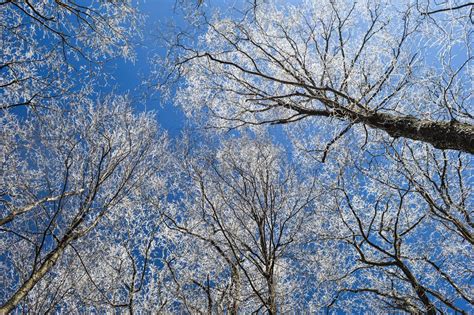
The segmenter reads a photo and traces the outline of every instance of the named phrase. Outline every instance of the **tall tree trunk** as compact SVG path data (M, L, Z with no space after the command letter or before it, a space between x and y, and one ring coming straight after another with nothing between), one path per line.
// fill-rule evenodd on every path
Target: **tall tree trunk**
M428 120L424 120L409 116L397 116L381 113L383 114L374 114L363 117L355 118L356 123L358 118L363 123L373 128L384 130L392 137L402 137L425 142L430 144L439 149L449 149L462 151L474 154L474 126L469 124L457 122L440 122Z
M416 118L417 117L372 112L354 111L350 110L336 102L326 99L317 99L332 109L319 110L307 109L297 106L292 106L285 104L285 107L293 110L303 115L308 116L336 117L343 120L346 120L354 124L361 123L372 128L382 130L386 132L391 136L396 138L401 137L428 143L439 149L449 149L461 151L474 154L474 125L455 121L447 122ZM278 122L285 123L292 122L290 120L282 120Z
M431 315L436 315L436 309L432 302L430 300L424 287L418 283L417 279L415 277L409 269L401 260L397 260L397 265L408 279L414 290L426 309L426 314Z
M269 275L267 279L268 291L269 296L268 297L268 308L269 314L273 315L277 314L276 297L276 290L273 275Z
M45 259L41 265L19 289L15 292L11 298L0 307L0 314L7 314L13 310L18 304L33 288L45 275L48 272L52 269L59 259L67 246L74 238L72 233L63 237L63 238L55 249L48 254Z
M235 263L232 266L232 290L231 292L232 304L230 312L231 315L237 315L238 313L240 297L241 285L241 281L238 267Z

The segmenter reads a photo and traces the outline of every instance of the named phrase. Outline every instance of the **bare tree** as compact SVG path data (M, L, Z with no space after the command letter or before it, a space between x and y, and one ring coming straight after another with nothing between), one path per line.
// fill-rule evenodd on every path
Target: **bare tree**
M467 313L472 310L472 269L465 263L472 260L472 154L474 150L471 77L472 49L470 6L455 2L445 3L451 9L423 15L423 9L433 11L433 3L425 1L405 1L397 4L387 1L344 2L340 1L305 1L295 5L271 1L252 6L250 10L204 18L206 33L195 41L181 33L172 47L168 61L181 85L176 97L178 103L193 120L201 116L208 126L229 130L240 127L283 124L305 168L318 169L318 185L324 186L327 193L318 197L317 208L325 210L324 229L315 229L320 244L333 244L333 250L323 251L343 263L330 269L323 283L329 293L310 300L314 308L334 307L347 312L373 310L400 311L414 313L456 312ZM332 295L330 287L340 293Z
M69 107L65 105L44 110L23 124L19 124L14 116L4 115L2 122L2 165L1 232L2 264L8 271L2 285L2 312L8 312L18 307L26 311L31 304L30 296L45 293L34 289L38 286L44 288L48 281L47 287L61 286L65 276L56 274L60 269L77 277L91 276L88 272L75 274L66 267L80 263L85 269L88 262L83 262L81 253L84 248L91 247L88 251L106 251L103 247L93 245L102 242L113 252L120 239L119 221L134 220L134 215L140 218L140 207L144 207L147 194L160 194L160 172L166 163L166 137L160 136L153 118L147 114L134 115L129 107L129 101L123 97L107 97L102 103L86 102ZM145 242L154 240L137 234L138 240ZM158 189L147 193L145 184ZM140 230L138 225L134 230L147 233L146 229ZM124 244L125 252L131 248ZM122 224L123 228L127 231L127 224ZM102 222L109 222L110 228Z
M7 1L0 2L0 14L2 18L0 25L2 35L0 65L1 76L0 81L1 109L25 106L32 108L47 106L61 98L72 98L73 94L90 92L91 79L106 80L106 74L98 71L106 61L116 57L123 57L130 60L134 58L133 40L139 39L141 18L136 9L131 5L131 1L93 1L86 3L75 1L55 1L51 0L31 1Z
M346 257L355 257L349 270L341 270L340 274L347 282L339 287L339 292L328 306L350 310L354 306L351 300L355 299L372 310L401 311L409 313L435 313L456 312L467 315L473 309L474 303L470 281L473 275L469 261L472 261L472 226L469 222L472 215L472 188L468 185L470 169L468 159L456 152L441 152L421 144L415 145L406 143L403 147L394 147L369 160L360 159L355 165L337 165L338 175L324 182L330 199L324 206L331 212L337 214L342 225L328 226L328 235L337 236ZM457 159L458 163L450 165L446 163ZM335 278L327 280L336 283ZM398 163L390 163L391 158Z
M417 3L418 8L423 15L434 15L438 13L453 11L459 10L463 10L467 13L468 11L471 16L474 5L474 2L464 1L455 1L446 1L442 2L432 1L423 1Z
M419 14L420 1L395 4L385 1L358 2L350 5L339 1L304 2L296 6L271 1L259 4L247 13L216 17L206 21L207 33L194 43L182 35L177 37L168 59L174 72L184 77L184 86L177 95L178 102L190 116L205 107L212 116L211 126L230 128L246 125L285 124L308 120L318 129L332 129L334 125L341 126L340 133L321 142L329 146L350 131L356 125L382 130L393 138L404 138L426 142L440 149L450 149L474 153L474 128L472 123L470 73L472 57L471 22L465 11L460 9L438 14L436 20Z
M169 228L178 232L179 245L166 264L174 282L174 296L180 303L180 309L193 313L217 313L228 312L232 314L263 311L272 314L306 308L308 304L305 297L311 290L311 266L304 263L305 259L309 261L316 251L312 246L316 214L313 204L316 194L314 182L305 180L286 162L282 152L265 137L249 138L244 136L240 139L231 139L224 142L216 153L199 153L199 157L186 158L186 167L191 184L183 193L187 195L183 202L183 216L168 217Z
M2 37L0 127L0 314L13 311L39 313L60 312L250 313L337 312L472 313L474 305L472 269L474 239L472 170L474 147L472 104L472 4L455 0L439 3L428 0L346 2L337 0L306 1L296 4L274 1L253 1L207 19L205 11L195 10L203 1L191 3L193 29L205 26L205 33L198 36L180 33L170 49L165 65L171 67L168 79L179 83L175 101L194 122L226 130L250 126L253 132L214 137L198 134L199 142L190 144L185 136L171 155L166 136L160 132L152 115L134 113L127 97L111 96L95 101L94 83L109 79L101 66L113 57L133 58L132 41L139 33L140 17L129 1L92 1L86 5L71 1L0 1ZM274 143L261 127L282 124L295 151L289 153Z

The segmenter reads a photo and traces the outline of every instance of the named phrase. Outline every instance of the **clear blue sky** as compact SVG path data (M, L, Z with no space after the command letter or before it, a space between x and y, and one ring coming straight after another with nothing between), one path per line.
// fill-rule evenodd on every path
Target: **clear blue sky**
M174 137L180 134L184 127L186 118L180 109L173 105L172 101L167 101L162 99L157 90L147 92L155 92L143 102L143 93L145 88L142 84L143 80L151 78L151 73L153 66L150 62L153 54L158 54L164 56L166 52L165 48L159 39L159 33L165 31L165 25L171 22L179 26L185 27L185 23L179 9L179 3L175 0L138 0L138 6L142 14L146 14L146 21L143 32L144 37L142 42L144 46L140 46L137 50L137 59L134 63L121 60L117 60L108 65L109 69L114 75L116 92L123 93L129 92L135 101L134 105L138 107L138 110L152 110L156 112L159 125L168 132L170 136ZM211 11L217 9L225 10L236 5L235 1L231 0L208 0L198 9ZM281 126L272 126L270 132L274 139L281 143L289 149L290 144ZM99 88L99 90L105 93L110 92L110 88ZM197 0L188 0L193 1L191 5L195 4L198 10Z
M181 131L184 125L184 116L180 109L172 105L172 102L164 102L156 90L151 90L147 92L155 92L149 97L143 100L143 94L145 87L142 83L144 79L150 79L152 69L151 58L154 54L165 55L165 49L158 39L158 33L163 30L163 26L171 20L177 23L183 23L182 18L177 10L175 10L175 0L143 0L138 2L138 6L141 12L146 15L146 23L144 24L142 45L137 50L137 58L134 63L121 60L113 61L108 67L115 77L115 91L119 93L125 93L129 92L134 101L133 105L138 107L139 111L143 109L156 111L159 124L163 129L167 130L170 135L175 136ZM108 93L111 88L99 87L100 92Z

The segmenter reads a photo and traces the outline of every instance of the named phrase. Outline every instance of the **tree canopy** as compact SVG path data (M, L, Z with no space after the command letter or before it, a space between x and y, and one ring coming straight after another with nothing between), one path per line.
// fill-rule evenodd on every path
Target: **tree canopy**
M139 1L0 1L2 40L0 92L0 313L163 313L206 314L352 313L467 314L474 312L473 262L474 258L473 185L474 124L472 98L472 3L455 0L440 3L430 0L298 1L187 2L173 1L176 23L151 25ZM128 79L128 91L112 88L121 72L111 70L125 60L143 62L152 65L142 83ZM173 105L185 114L176 124L187 126L178 134L158 126L167 109L147 110L155 102ZM146 106L134 88L145 88ZM159 39L160 50L150 41L149 32Z

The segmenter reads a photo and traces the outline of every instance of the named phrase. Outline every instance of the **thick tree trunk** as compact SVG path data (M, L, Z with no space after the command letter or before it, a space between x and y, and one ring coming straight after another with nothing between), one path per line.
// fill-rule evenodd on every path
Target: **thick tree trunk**
M422 141L430 144L439 149L451 149L470 153L474 154L474 125L457 122L440 122L418 119L414 117L406 116L396 116L388 114L374 114L357 118L361 122L373 128L384 130L392 137L402 137L414 140Z
M409 269L401 260L397 260L397 261L396 265L400 268L409 281L416 293L419 298L425 307L426 308L425 312L429 315L436 315L436 309L435 307L430 300L424 287L420 285L415 277Z
M267 278L268 294L269 294L268 299L268 313L272 315L277 314L276 295L276 290L274 280L272 275L271 275Z
M455 121L445 122L426 119L421 119L411 116L396 115L387 113L383 113L355 111L350 110L334 101L326 99L318 99L330 109L307 109L300 107L287 104L281 106L295 111L304 116L335 117L356 124L361 123L369 127L385 131L391 136L396 138L401 137L428 143L439 149L450 149L474 154L474 125ZM290 119L281 119L276 123L288 123L294 121Z
M238 266L233 264L232 267L232 286L231 293L232 303L230 313L232 315L237 315L239 310L240 295L241 287L241 281Z
M0 314L7 314L12 311L25 296L30 292L37 282L41 280L47 272L49 272L52 268L57 262L60 257L69 243L73 239L72 235L68 235L70 236L65 236L54 250L48 254L44 261L41 265L19 289L15 292L11 298L0 307Z

